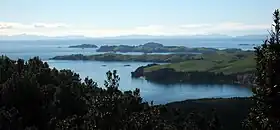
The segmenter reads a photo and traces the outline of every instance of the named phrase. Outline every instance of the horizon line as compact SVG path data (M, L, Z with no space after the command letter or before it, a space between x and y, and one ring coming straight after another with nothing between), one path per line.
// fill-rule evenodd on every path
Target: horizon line
M192 34L172 35L161 35L143 34L134 34L124 35L106 36L95 36L77 35L63 35L53 36L43 35L39 35L23 33L22 34L6 35L1 35L0 33L0 37L5 37L22 36L30 36L39 37L54 38L69 37L92 38L110 38L127 37L142 37L140 36L147 37L182 37L187 36L185 37L198 36L214 36L220 37L218 36L231 37L250 36L261 35L268 35L264 33L252 33L236 35L223 34L219 33L201 34Z

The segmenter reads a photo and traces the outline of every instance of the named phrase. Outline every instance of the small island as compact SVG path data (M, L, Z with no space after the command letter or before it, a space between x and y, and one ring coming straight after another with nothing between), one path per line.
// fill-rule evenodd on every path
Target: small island
M251 44L237 44L240 46L249 46Z
M107 46L109 45L102 46L95 51L100 52L120 52L124 53L129 52L135 52L152 53L209 53L213 52L218 51L218 49L212 48L207 48L203 47L199 48L190 48L182 46L165 46L159 43L151 42L145 43L147 44L136 46L123 45L115 46L117 45L111 46Z
M82 45L76 45L70 46L67 48L97 48L99 47L93 44L80 44Z
M257 44L237 44L240 46L255 46Z

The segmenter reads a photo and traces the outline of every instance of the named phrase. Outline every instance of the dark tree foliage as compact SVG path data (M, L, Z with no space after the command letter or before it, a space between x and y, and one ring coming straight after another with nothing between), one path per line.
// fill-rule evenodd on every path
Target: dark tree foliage
M270 37L266 40L264 42L260 47L255 48L256 60L256 70L257 82L256 80L258 86L253 90L254 94L253 98L255 103L254 107L252 108L248 118L245 123L248 128L254 130L280 130L280 44L279 40L280 32L280 20L279 10L275 10L273 17L273 22L272 29L270 32Z
M146 72L145 74L143 69L142 68L142 73L140 72L139 74L139 68L138 71L132 72L132 76L137 77L144 75L147 80L150 81L158 83L167 84L181 83L196 84L241 84L252 85L255 78L253 74L253 72L249 72L229 74L225 74L222 72L217 72L201 71L197 71L179 72L172 68L165 68L157 70L150 72Z
M192 114L186 117L178 111L169 110L162 106L151 106L147 103L142 101L139 89L123 92L118 89L120 79L116 71L112 71L107 72L107 79L105 82L105 89L99 88L92 79L86 78L82 82L79 75L69 70L58 70L54 68L49 68L48 64L43 62L37 57L31 59L26 62L20 59L16 61L8 59L10 58L3 56L0 59L0 130L7 130L72 130L142 130L179 130L184 129L193 130L213 130L220 126L215 116L208 118L200 114ZM163 113L170 113L177 116L171 120L163 116Z

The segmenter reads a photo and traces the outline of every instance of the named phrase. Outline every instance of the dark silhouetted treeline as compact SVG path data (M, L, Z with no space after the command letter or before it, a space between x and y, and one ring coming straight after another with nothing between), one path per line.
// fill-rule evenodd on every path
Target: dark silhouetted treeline
M44 130L64 129L105 130L129 130L133 129L142 130L162 129L171 130L190 128L198 128L202 130L215 128L220 125L211 124L216 121L210 116L201 116L195 114L190 117L183 115L172 109L168 109L164 106L152 106L142 100L139 89L123 92L118 89L118 83L120 79L115 71L107 73L107 79L104 84L106 89L99 88L94 81L88 78L81 81L79 75L69 70L58 70L54 68L49 68L48 64L43 62L37 57L31 59L26 62L20 59L16 61L10 59L4 56L0 57L0 112L0 129L7 130L35 129ZM168 120L168 118L164 118L163 113L172 113L176 112L179 120Z
M146 66L142 66L138 68L133 72L131 72L131 76L134 78L145 77L146 80L162 84L181 84L185 83L190 84L241 84L251 86L254 84L255 77L254 72L239 73L229 74L225 74L221 72L219 72L199 71L179 72L174 69L170 68L164 68L149 72L144 72L144 68L150 66L150 64Z
M264 42L261 46L255 48L256 60L256 71L257 69L256 75L257 79L256 80L257 85L253 91L254 93L253 97L254 101L254 105L251 109L247 119L243 124L250 130L280 130L280 103L279 105L280 99L280 16L279 9L274 11L273 18L273 22L271 31L269 32L269 36Z

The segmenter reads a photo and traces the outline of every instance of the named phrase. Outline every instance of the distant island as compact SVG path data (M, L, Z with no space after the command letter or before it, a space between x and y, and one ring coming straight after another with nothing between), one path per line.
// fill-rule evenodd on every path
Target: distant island
M138 68L133 72L130 73L133 78L145 77L146 80L158 83L167 84L175 84L179 83L180 84L184 83L195 84L238 84L253 85L255 79L254 73L255 69L254 54L252 51L242 51L230 52L221 51L211 54L206 54L198 55L202 58L199 60L187 60L183 62L177 63L173 63L161 65L157 64L149 64L146 66L142 66Z
M164 55L156 54L151 54L133 55L128 55L112 53L107 53L103 54L89 55L76 54L60 56L56 56L50 59L53 60L82 60L101 61L120 61L120 62L124 61L143 62L147 62L166 63L173 63L182 62L188 60L200 60L201 58L202 57L198 57L194 54L168 54Z
M117 45L111 46L107 46L109 45L102 46L98 49L95 51L100 52L123 52L121 53L130 52L135 52L152 53L202 53L213 52L218 51L218 49L212 48L203 48L205 47L199 48L190 48L182 46L164 46L163 44L152 42L148 42L147 44L135 46L123 45L115 46Z
M237 44L240 46L255 46L255 44Z
M70 46L67 48L97 48L99 47L93 44L80 44L82 45L76 45Z
M56 56L49 59L54 60L78 60L97 61L109 61L130 62L143 62L164 63L175 63L188 61L193 60L191 61L206 60L203 58L212 55L219 54L232 55L236 54L237 55L243 55L243 53L249 53L252 51L244 51L240 49L225 49L223 50L219 50L211 52L212 53L208 52L201 53L203 52L197 53L183 53L163 54L149 54L145 53L141 55L134 55L124 54L110 53L98 54L90 55L76 54L68 55ZM200 48L192 48L190 49L196 50L200 50Z

